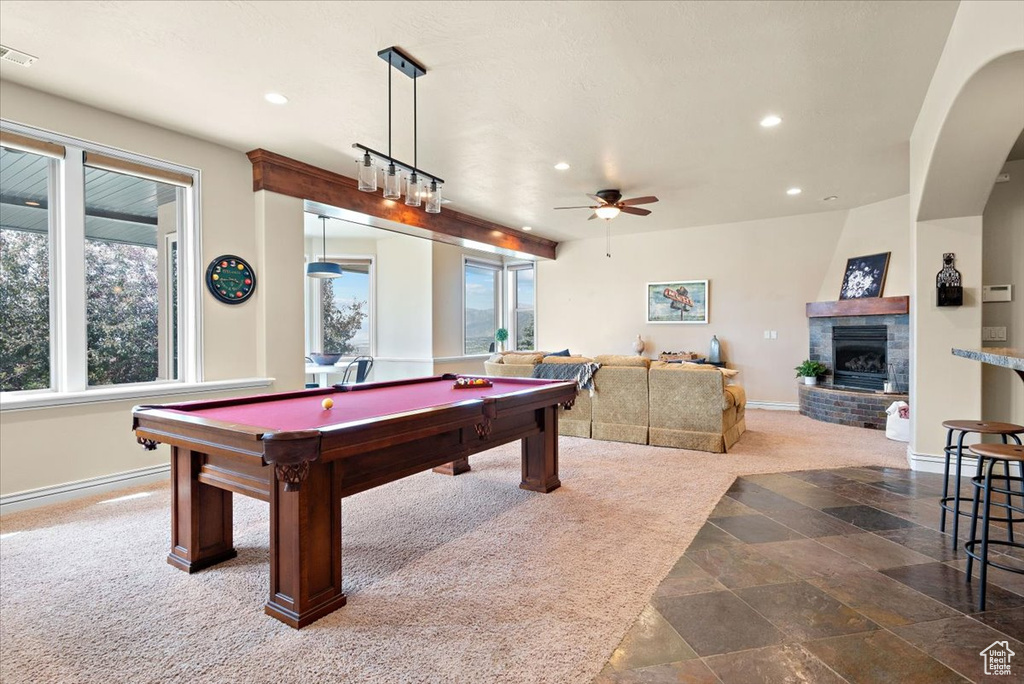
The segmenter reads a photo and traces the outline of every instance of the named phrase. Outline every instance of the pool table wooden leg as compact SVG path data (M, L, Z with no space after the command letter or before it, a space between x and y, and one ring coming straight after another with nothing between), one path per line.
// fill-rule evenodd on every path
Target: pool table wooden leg
M199 482L198 478L204 459L204 454L178 447L172 447L171 466L172 500L171 549L167 559L170 564L187 572L192 573L236 556L232 538L232 492Z
M471 467L467 456L434 468L433 467L433 472L455 476L470 471Z
M520 487L527 490L548 493L560 486L558 471L558 446L557 407L547 407L541 410L543 428L540 434L527 437L522 440L522 480Z
M346 604L346 598L342 591L341 464L316 461L311 464L308 476L298 491L285 491L285 482L274 481L270 495L270 594L264 612L295 628L302 628Z

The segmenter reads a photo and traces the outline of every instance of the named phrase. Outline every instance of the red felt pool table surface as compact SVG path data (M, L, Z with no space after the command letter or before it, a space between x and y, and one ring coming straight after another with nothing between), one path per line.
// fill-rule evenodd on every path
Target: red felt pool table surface
M271 431L283 431L316 429L427 408L453 404L532 389L533 385L491 378L492 387L454 389L454 380L442 379L384 387L368 385L344 391L312 390L305 396L261 402L259 395L244 403L227 406L188 408L188 404L180 405L172 411L235 424L261 428ZM321 402L328 397L335 401L332 409L324 409Z

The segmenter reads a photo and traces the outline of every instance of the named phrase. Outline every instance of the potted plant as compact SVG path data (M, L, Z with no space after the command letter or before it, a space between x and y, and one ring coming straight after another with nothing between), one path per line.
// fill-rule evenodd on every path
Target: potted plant
M816 385L818 376L826 374L827 368L825 365L817 361L805 360L799 366L795 367L796 373L796 377L802 377L805 385Z
M498 351L504 351L504 343L508 340L509 334L507 329L503 328L498 328L495 333L495 339L498 344Z

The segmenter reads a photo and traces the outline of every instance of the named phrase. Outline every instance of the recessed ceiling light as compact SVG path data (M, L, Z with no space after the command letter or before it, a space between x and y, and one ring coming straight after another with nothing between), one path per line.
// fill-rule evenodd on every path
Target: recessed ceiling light
M39 202L35 201L26 201L25 204L29 206L36 207L37 207L41 206Z
M787 195L793 196L801 194L802 191L801 188L795 187L791 188L790 188L786 191Z
M782 118L776 115L772 114L766 116L760 121L760 125L767 128L774 127L778 125L782 122Z
M558 170L563 171L570 169L570 165L566 162L560 162L556 164L554 168Z
M831 195L824 198L823 197L823 201L833 201L838 199L839 198L835 195Z
M278 105L282 105L288 103L288 98L281 94L273 92L265 93L264 97L267 102Z
M530 226L523 226L522 229L524 231L528 231L526 232L532 231L532 227Z

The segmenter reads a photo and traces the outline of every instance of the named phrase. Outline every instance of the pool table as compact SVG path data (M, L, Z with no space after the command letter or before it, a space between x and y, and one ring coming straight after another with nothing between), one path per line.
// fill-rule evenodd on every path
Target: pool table
M232 538L232 492L264 500L270 504L270 593L264 612L298 629L343 606L341 508L344 497L426 470L455 475L471 470L467 456L518 439L522 439L522 488L547 493L559 487L557 407L570 408L577 394L577 383L519 378L489 378L491 387L455 388L455 375L295 391L246 397L135 407L132 425L139 443L151 450L162 442L171 446L172 513L169 564L191 573L236 556ZM333 408L322 408L325 398L333 399Z

